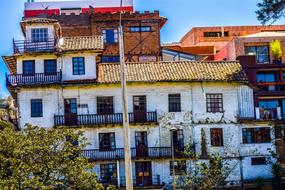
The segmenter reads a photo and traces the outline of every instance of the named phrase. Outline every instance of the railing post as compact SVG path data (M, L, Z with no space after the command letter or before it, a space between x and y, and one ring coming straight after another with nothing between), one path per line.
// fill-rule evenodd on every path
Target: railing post
M277 107L277 117L280 121L282 119L281 112L281 107Z
M256 120L260 120L260 111L259 107L256 107L255 110Z

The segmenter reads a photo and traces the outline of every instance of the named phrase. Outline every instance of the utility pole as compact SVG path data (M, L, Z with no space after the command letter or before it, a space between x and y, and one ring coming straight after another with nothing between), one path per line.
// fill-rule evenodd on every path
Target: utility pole
M126 189L127 190L133 190L132 167L131 157L130 140L129 120L128 115L128 109L127 94L126 73L125 63L124 50L124 41L122 23L122 0L121 0L120 21L118 30L119 38L120 59L120 66L121 78L122 98L122 104L123 118L124 138L124 151L125 169Z

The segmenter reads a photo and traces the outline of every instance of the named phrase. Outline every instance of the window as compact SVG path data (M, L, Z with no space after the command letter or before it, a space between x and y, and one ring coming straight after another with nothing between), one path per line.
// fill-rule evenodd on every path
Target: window
M32 76L30 75L35 75L35 61L23 61L23 75Z
M102 31L104 40L104 43L108 43L112 44L113 43L117 43L118 41L118 30L116 29L107 29Z
M133 32L150 32L151 31L151 27L149 26L140 26L142 27L138 26L132 26L131 28L130 26L130 31Z
M245 54L248 55L255 55L256 57L256 62L262 64L268 64L269 62L269 50L268 46L245 46Z
M55 60L44 60L44 71L45 75L56 75L57 71L57 61Z
M35 28L37 29L32 29L32 37L31 35L32 39L32 42L47 42L48 40L48 29L46 28Z
M99 148L101 151L105 151L112 150L116 149L115 138L115 133L99 133Z
M181 98L180 94L170 94L168 95L169 105L169 112L180 112L181 110Z
M42 117L43 115L43 109L42 100L40 99L32 99L31 102L31 117Z
M214 113L219 112L223 112L223 99L222 94L206 94L206 104L207 112L211 112Z
M114 97L97 97L97 114L112 114L114 113L113 98Z
M254 157L256 158L251 158L251 165L266 165L266 158L264 157Z
M84 75L85 73L85 64L84 57L74 57L73 60L73 75Z
M100 169L101 179L103 183L110 183L114 180L116 183L117 177L117 169L116 164L110 163L112 164L100 164Z
M216 32L204 32L204 37L224 37L222 36L227 37L229 36L229 32L227 31L226 31L223 33L220 31Z
M176 148L184 148L184 134L182 129L180 129L178 130L172 131L173 146Z
M176 175L184 175L186 172L186 161L184 160L180 161L174 161L175 176ZM170 175L173 175L173 163L174 162L170 161Z
M269 143L271 141L270 128L243 128L242 131L243 143L245 144L262 143Z
M223 129L221 128L212 128L211 130L210 128L211 141L211 145L214 146L223 146Z
M120 61L120 57L118 56L102 56L102 62L105 63L119 63Z
M265 73L261 72L263 73L257 73L257 82L277 82L277 80L276 73Z

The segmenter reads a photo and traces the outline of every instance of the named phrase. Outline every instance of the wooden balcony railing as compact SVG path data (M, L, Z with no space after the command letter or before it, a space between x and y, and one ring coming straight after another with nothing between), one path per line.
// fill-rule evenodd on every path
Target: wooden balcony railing
M13 75L6 75L6 86L9 87L24 86L35 85L54 84L58 84L61 82L62 78L62 73L60 72L58 72L53 75L47 75L43 73L37 73L33 75L25 75L21 74Z
M18 41L13 40L13 46L14 52L15 54L28 53L45 52L51 52L55 51L56 45L56 39L52 39L54 38L50 39L46 39L48 40L44 42L34 42L30 40L16 40Z
M76 118L71 120L69 117L62 115L56 115L54 116L54 120L55 126L92 126L99 125L116 124L121 125L123 122L123 117L122 113L115 113L113 114L95 114L79 115L75 115ZM129 113L129 123L133 124L138 123L150 123L157 122L157 112L146 112L144 117L139 117L139 119L138 120L135 113Z
M162 158L172 158L173 153L171 147L148 147L144 149L145 150L135 148L131 148L131 156L133 159L140 158L157 158L155 159ZM103 160L119 160L124 159L124 148L119 148L112 150L108 150L102 151L98 149L83 150L82 152L82 156L87 158L92 161ZM186 158L190 156L188 153L190 151L195 154L195 147L191 146L189 150L185 147L175 147L174 150L174 157L177 158Z

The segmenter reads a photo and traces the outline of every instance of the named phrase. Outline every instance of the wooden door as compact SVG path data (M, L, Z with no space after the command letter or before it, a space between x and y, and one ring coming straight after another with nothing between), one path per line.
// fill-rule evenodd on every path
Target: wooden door
M134 185L141 186L151 186L152 184L152 166L151 161L146 161L148 162L136 162L136 184Z
M147 113L146 100L146 96L134 96L133 98L133 102L134 118L134 122L137 123L142 123L147 121Z
M139 157L148 157L148 147L147 136L147 132L145 131L141 132L137 132L135 133L136 147L136 156Z
M64 102L64 113L65 125L68 126L73 126L78 124L77 115L77 106L76 99L65 99Z
M173 131L172 134L172 141L173 143L175 156L181 156L179 155L183 154L184 150L184 137L183 130L175 130L177 131Z

